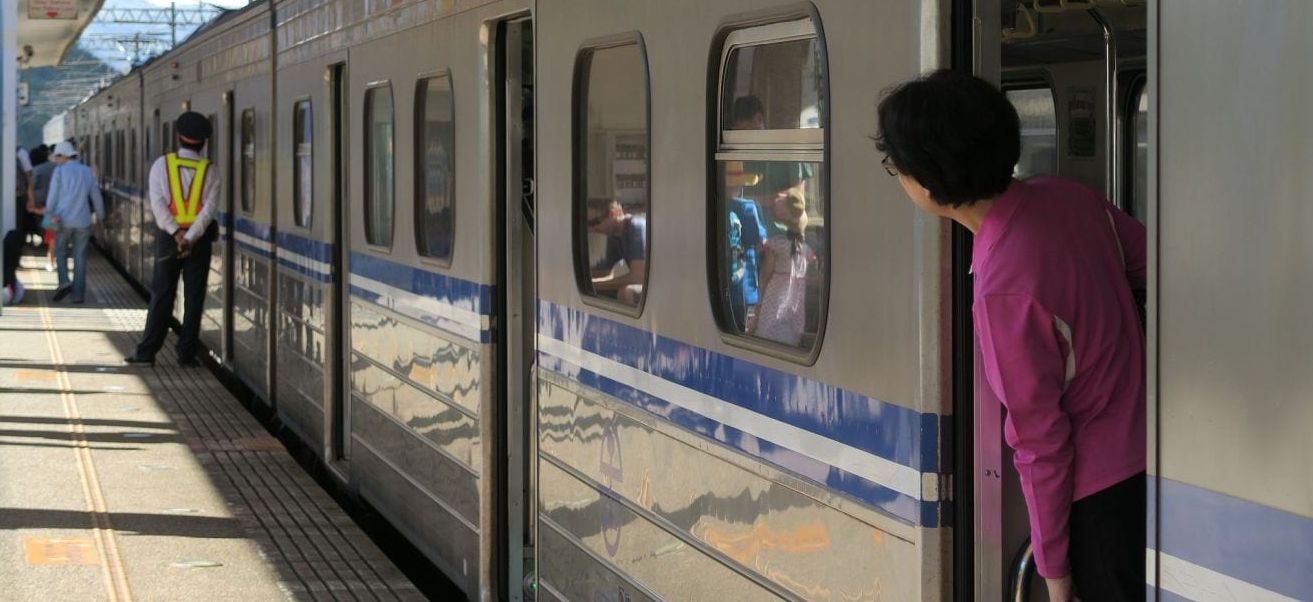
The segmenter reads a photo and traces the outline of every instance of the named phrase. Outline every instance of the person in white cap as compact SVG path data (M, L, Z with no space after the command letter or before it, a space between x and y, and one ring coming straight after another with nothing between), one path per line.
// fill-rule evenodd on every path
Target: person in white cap
M85 302L86 282L86 252L93 222L93 209L96 217L103 221L105 217L104 203L98 183L91 169L78 160L78 152L72 144L65 141L57 145L54 154L57 161L62 160L62 164L54 170L48 194L45 214L55 232L55 254L59 286L52 298L58 302L71 294L73 303ZM74 272L71 282L68 275L67 259L70 246L74 257Z

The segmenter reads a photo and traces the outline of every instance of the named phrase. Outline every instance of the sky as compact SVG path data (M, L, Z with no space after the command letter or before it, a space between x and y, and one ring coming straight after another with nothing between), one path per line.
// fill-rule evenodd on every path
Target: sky
M146 38L159 40L159 42L143 49L143 53L152 55L167 50L169 42L169 28L164 25L134 24L110 24L97 19L90 24L84 32L84 36L131 36L140 32ZM103 8L168 8L172 2L168 0L105 0ZM128 55L124 51L104 50L95 50L92 52L120 72L125 72L130 68ZM203 4L224 8L239 8L247 5L247 0L205 0ZM179 26L176 39L180 42L195 29L191 26ZM191 8L203 3L198 0L176 0L177 8Z

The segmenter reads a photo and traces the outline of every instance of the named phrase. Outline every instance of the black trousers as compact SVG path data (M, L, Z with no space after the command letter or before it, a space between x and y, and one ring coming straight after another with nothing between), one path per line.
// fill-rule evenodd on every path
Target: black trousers
M1146 475L1141 473L1073 503L1071 507L1069 523L1070 532L1069 555L1076 595L1084 602L1125 601L1142 601L1145 595L1146 505Z
M17 230L12 230L4 234L3 243L4 260L3 265L3 286L12 286L16 280L16 272L19 267L24 243L24 234Z
M180 361L194 359L197 354L199 332L214 241L217 237L218 229L216 224L212 224L193 246L188 257L179 258L176 242L172 236L162 231L157 231L152 287L144 336L136 349L136 357L153 358L165 342L176 298L178 278L182 277L184 284L184 315L177 345L177 355Z

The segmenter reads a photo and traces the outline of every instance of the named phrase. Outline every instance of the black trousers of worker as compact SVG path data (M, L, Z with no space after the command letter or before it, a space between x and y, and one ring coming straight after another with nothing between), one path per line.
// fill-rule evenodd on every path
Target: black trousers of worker
M201 317L203 310L213 245L218 233L218 225L212 223L192 247L190 254L184 258L179 258L176 240L162 230L157 231L152 287L144 335L135 352L138 358L153 358L165 342L176 298L178 278L182 277L184 284L184 315L177 345L177 355L180 362L196 358Z
M1146 505L1146 474L1141 473L1101 491L1076 501L1071 506L1069 522L1069 556L1076 595L1084 602L1094 602L1143 600L1145 595Z

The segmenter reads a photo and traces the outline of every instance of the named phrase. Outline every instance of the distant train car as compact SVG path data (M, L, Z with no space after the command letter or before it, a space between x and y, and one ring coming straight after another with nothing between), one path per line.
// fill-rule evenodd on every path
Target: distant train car
M1293 0L1246 8L1215 0L814 2L535 2L528 0L267 0L228 14L69 112L69 127L106 188L111 210L97 240L136 282L149 287L155 231L145 192L150 163L173 148L172 120L187 109L210 115L215 133L208 149L224 188L201 337L208 350L320 456L333 475L387 518L472 599L644 600L648 599L989 600L1026 598L1026 512L1002 434L1002 412L975 371L967 235L918 213L876 163L874 109L884 90L932 68L967 69L999 83L1020 112L1022 148L1017 177L1054 173L1083 181L1150 227L1152 263L1147 325L1151 430L1149 592L1192 599L1313 597L1309 483L1309 371L1297 369L1310 341L1294 301L1313 287L1305 263L1313 244L1298 234L1313 175L1296 160L1313 154L1313 127L1300 108L1311 79L1313 6ZM797 319L771 321L764 255L793 228Z

